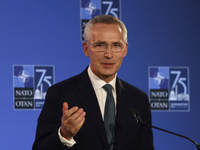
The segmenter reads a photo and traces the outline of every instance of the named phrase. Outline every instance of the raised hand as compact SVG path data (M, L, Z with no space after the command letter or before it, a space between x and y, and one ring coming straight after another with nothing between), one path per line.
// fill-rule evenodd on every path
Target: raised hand
M61 127L60 131L62 136L68 140L70 140L75 136L82 126L85 121L85 115L86 115L85 111L81 108L79 108L76 106L70 109L69 108L68 104L69 103L65 102L63 104L63 114L61 120Z

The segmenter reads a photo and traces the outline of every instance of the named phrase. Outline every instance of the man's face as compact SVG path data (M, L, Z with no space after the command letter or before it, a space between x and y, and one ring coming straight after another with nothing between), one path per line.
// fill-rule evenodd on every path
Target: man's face
M92 72L97 76L103 80L108 83L109 82L114 78L115 74L119 69L122 63L123 59L123 57L125 57L127 53L128 44L123 41L122 31L119 25L115 24L108 24L98 23L93 26L91 33L91 37L88 42L83 42L83 46L84 54L88 57L90 58L90 64ZM122 51L118 52L113 52L111 46L108 46L105 52L100 51L102 52L96 51L95 45L100 44L98 43L109 45L117 43L120 43L125 46L123 46Z

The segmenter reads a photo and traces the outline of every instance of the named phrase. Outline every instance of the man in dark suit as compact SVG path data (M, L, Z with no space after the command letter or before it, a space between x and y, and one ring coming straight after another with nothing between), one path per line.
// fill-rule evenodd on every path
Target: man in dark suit
M80 74L71 78L56 84L49 88L44 106L38 119L36 138L33 146L33 150L64 150L68 149L73 150L102 150L106 149L123 150L154 150L152 130L151 128L140 123L137 123L135 119L128 114L128 110L132 108L139 111L142 119L146 123L151 124L151 112L147 94L135 87L117 77L117 72L121 65L123 58L126 56L128 47L127 36L127 31L125 26L120 20L115 17L106 15L100 15L90 20L85 29L85 42L83 42L83 49L84 53L90 60L90 65ZM110 95L108 90L103 86L108 84L111 89ZM107 126L106 125L110 120L115 120ZM108 109L108 100L112 106ZM114 141L115 141L113 145L107 146ZM114 113L114 117L109 115ZM129 128L129 132L125 133ZM123 133L124 135L120 137Z

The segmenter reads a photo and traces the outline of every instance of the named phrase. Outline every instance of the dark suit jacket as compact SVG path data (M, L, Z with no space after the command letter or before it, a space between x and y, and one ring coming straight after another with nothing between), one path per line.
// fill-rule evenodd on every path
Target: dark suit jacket
M33 150L64 150L69 149L61 143L58 134L58 129L61 124L62 108L63 102L67 102L70 108L74 106L78 106L79 108L83 108L86 113L85 122L80 130L74 138L77 143L69 150L104 150L108 144L106 134L102 117L96 96L90 80L86 69L80 74L71 78L54 85L48 89L44 106L38 119L38 123L37 128L36 137L35 141L33 145ZM135 87L117 78L116 84L117 96L117 107L116 124L115 139L125 132L128 129L132 126L134 126L131 130L115 142L114 146L114 150L153 150L153 140L152 129L149 127L141 124L140 122L136 124L136 119L131 116L128 112L131 108L138 110L140 114L143 121L151 125L151 116L150 107L147 94Z

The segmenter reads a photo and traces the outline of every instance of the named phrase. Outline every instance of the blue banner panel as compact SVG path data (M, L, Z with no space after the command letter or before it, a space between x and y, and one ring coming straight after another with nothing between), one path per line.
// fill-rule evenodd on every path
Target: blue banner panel
M199 97L200 85L200 16L200 0L70 0L0 0L0 71L0 89L1 99L0 112L1 116L0 131L0 150L30 150L34 141L37 121L44 103L44 99L46 92L50 85L54 84L78 74L84 70L89 64L89 58L84 55L82 42L84 39L83 31L88 21L96 15L101 14L107 14L116 16L124 22L128 31L128 52L117 74L119 78L139 88L149 94L152 111L152 125L160 127L184 135L200 143L200 132L199 128L200 120L200 101ZM195 145L191 142L181 138L153 129L155 150L191 150L196 149Z
M149 67L149 91L151 106L152 110L156 110L181 111L189 111L190 109L189 83L189 68L187 67Z
M45 96L48 88L54 84L54 66L44 66L24 65L14 65L13 68L14 69L13 73L14 100L14 109L42 109L45 100Z

